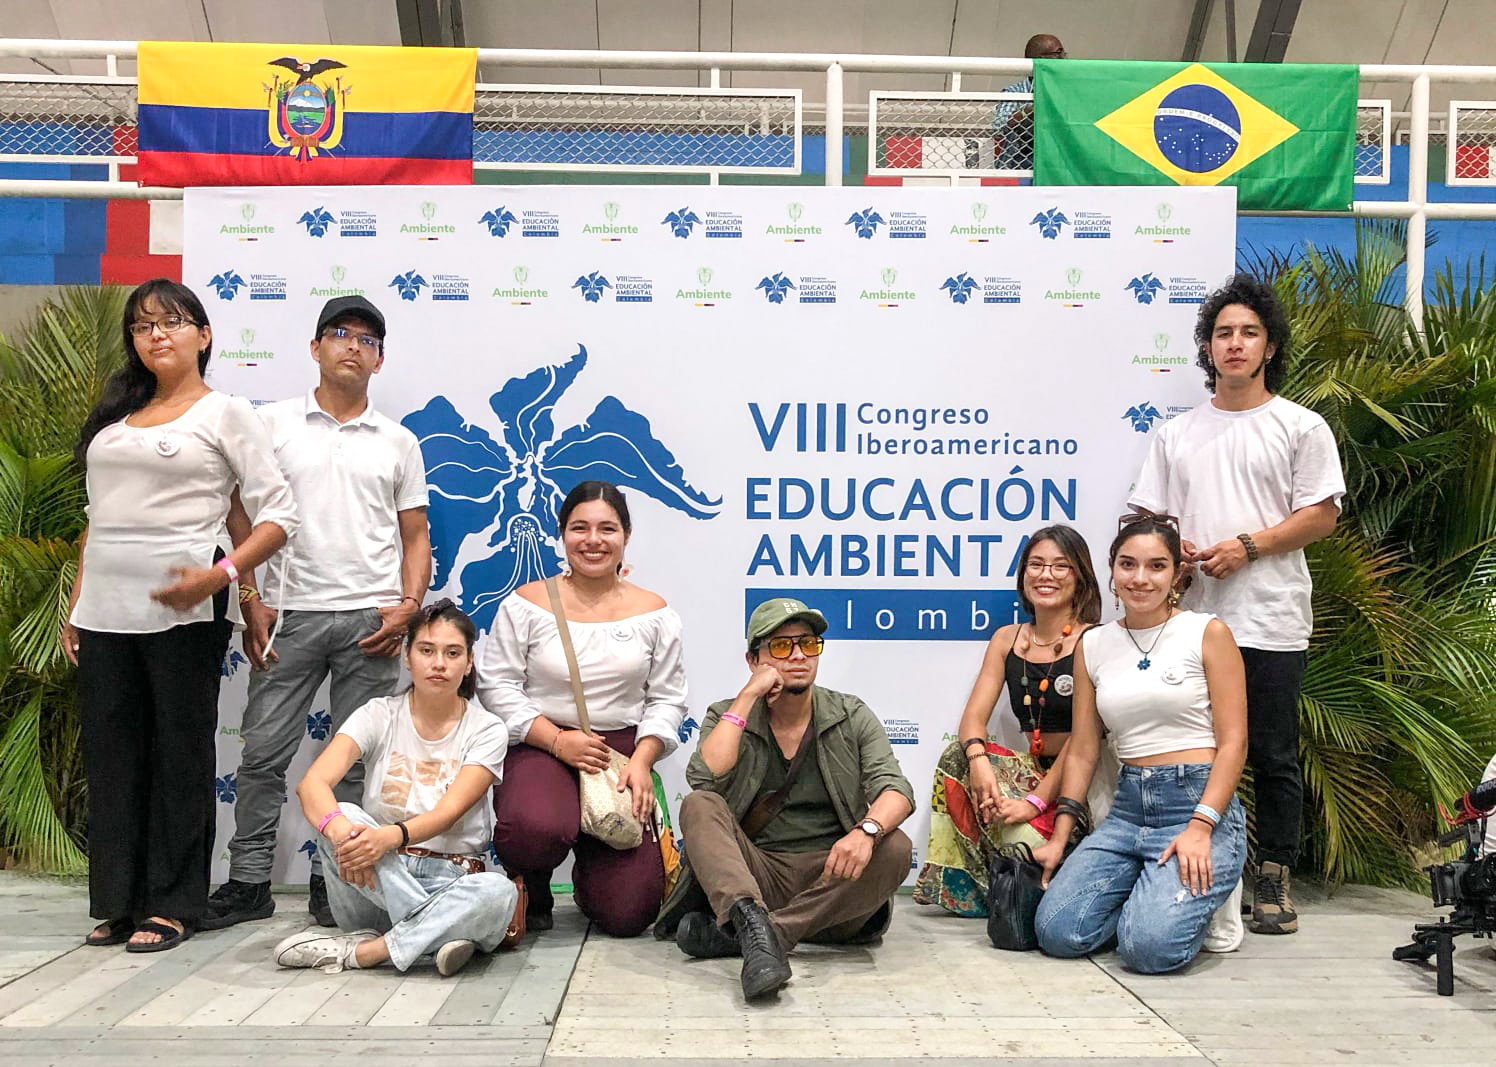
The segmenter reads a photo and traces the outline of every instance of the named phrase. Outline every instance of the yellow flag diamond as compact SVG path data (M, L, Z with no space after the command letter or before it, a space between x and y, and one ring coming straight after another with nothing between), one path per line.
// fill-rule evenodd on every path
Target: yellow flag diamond
M1094 123L1096 127L1179 185L1215 186L1298 133L1297 127L1203 65L1196 62Z

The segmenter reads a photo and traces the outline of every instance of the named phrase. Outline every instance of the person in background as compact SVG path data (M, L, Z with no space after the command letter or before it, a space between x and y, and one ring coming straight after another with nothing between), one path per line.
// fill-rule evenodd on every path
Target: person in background
M995 110L993 123L996 142L996 165L998 169L1021 170L1032 170L1034 162L1033 102L1001 102ZM1025 45L1024 59L1066 59L1069 55L1060 40L1052 34L1040 33L1031 37ZM1033 93L1034 79L1032 74L1003 88L1004 93Z

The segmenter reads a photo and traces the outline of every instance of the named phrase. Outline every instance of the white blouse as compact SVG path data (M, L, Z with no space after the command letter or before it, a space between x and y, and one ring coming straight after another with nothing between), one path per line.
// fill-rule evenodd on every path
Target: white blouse
M212 597L182 613L150 599L150 593L170 584L172 566L211 566L235 486L253 522L273 522L291 536L299 522L290 488L272 454L268 433L247 400L214 391L203 396L176 420L157 426L136 428L121 420L100 430L87 449L88 535L82 562L81 591L70 621L80 629L120 633L152 633L213 618ZM239 619L237 599L230 595L231 617Z
M1122 759L1133 759L1190 749L1216 747L1212 708L1203 657L1203 636L1214 615L1180 610L1159 627L1127 631L1117 622L1090 628L1082 636L1086 669L1095 689L1096 708ZM1147 669L1139 669L1139 662L1148 662Z
M636 739L656 737L664 744L664 756L674 751L688 702L679 615L669 606L612 623L568 621L592 728L598 731L636 727ZM536 717L543 715L559 727L580 727L566 660L552 612L511 593L500 606L477 667L478 694L483 704L507 724L511 744L522 743Z

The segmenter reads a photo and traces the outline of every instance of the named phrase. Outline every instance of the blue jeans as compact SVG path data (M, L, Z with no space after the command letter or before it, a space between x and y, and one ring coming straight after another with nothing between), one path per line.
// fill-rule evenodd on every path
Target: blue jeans
M449 860L433 857L415 857L388 852L374 864L375 888L365 889L342 880L331 841L322 836L319 841L331 910L343 932L372 928L384 934L392 965L403 972L423 956L451 940L470 940L489 953L503 942L519 896L515 884L500 870L471 875ZM358 806L343 801L339 805L342 814L358 825L377 826L377 822Z
M1065 860L1042 899L1035 921L1040 948L1049 955L1068 958L1083 956L1101 948L1115 936L1119 955L1126 966L1141 973L1164 973L1181 967L1198 955L1210 917L1224 903L1241 876L1247 850L1244 809L1234 795L1212 837L1213 888L1196 897L1181 883L1177 857L1161 867L1157 860L1172 840L1184 829L1205 788L1211 769L1210 763L1142 768L1123 765L1114 804L1107 818Z

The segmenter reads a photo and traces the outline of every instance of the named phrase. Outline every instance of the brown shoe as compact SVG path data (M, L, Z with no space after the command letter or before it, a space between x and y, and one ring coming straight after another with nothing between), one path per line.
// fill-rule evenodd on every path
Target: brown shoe
M1271 862L1263 862L1254 881L1253 903L1250 927L1255 934L1289 934L1297 931L1298 918L1289 894L1290 870L1283 865Z

